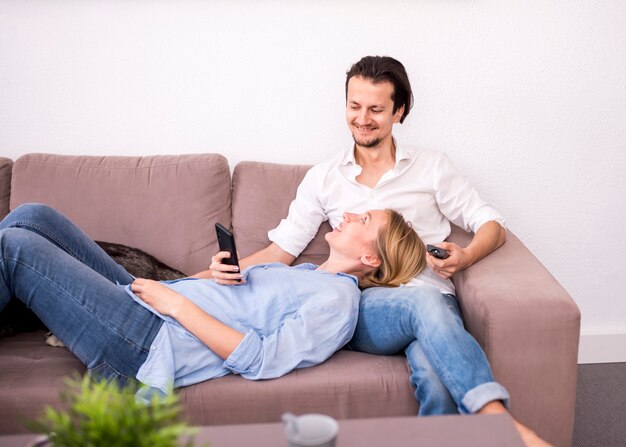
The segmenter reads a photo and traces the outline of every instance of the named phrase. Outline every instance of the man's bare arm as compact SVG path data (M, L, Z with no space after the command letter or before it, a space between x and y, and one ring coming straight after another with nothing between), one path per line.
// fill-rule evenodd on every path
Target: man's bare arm
M468 246L464 248L450 242L444 242L438 245L447 250L451 256L444 260L437 259L428 253L427 260L430 267L437 273L444 278L449 278L456 272L467 268L482 259L505 243L506 239L506 231L500 224L494 221L489 221L481 226L476 232L472 240Z
M271 243L269 246L253 254L248 256L240 261L242 270L252 265L271 262L279 262L287 265L291 265L295 261L296 257L283 250L276 243Z
M239 284L237 279L241 278L240 273L235 270L233 266L228 265L221 263L222 259L229 256L227 252L220 252L212 258L212 262L209 269L191 276L199 278L213 279L220 284ZM240 260L240 266L241 270L253 265L272 262L278 262L290 265L294 262L295 257L282 249L275 243L271 243L267 247Z

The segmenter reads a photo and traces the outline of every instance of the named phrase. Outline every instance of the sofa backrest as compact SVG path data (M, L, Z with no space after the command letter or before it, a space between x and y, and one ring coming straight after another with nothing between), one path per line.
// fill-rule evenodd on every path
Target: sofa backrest
M217 154L205 154L137 157L77 156L42 154L26 154L14 162L10 203L10 209L27 202L45 203L61 211L73 220L93 239L124 244L144 250L171 266L188 274L193 274L208 267L212 255L218 251L214 227L217 221L229 227L231 220L231 182L229 166L225 158Z
M9 211L10 192L11 186L11 179L13 162L11 159L0 157L0 221Z
M310 167L305 165L294 165L247 161L238 163L233 171L232 214L233 230L241 257L255 252L267 246L270 242L266 233L277 226L288 213L289 205L295 197L298 185ZM324 221L315 237L294 263L311 262L319 264L328 257L328 246L324 238L325 233L331 230L329 223Z

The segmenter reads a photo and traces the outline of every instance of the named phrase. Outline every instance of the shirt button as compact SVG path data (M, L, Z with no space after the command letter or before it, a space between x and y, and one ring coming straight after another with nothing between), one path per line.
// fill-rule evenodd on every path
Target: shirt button
M154 345L152 345L151 348L151 350L156 350L156 346Z

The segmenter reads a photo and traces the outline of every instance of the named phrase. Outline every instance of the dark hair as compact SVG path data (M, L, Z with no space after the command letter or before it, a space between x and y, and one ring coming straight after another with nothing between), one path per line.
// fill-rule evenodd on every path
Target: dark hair
M347 98L349 80L354 76L358 76L376 83L387 81L393 85L394 89L391 99L394 103L393 114L404 105L404 111L399 123L402 123L412 107L413 103L413 96L408 76L404 67L399 61L391 57L385 56L365 56L353 65L347 73L345 89Z

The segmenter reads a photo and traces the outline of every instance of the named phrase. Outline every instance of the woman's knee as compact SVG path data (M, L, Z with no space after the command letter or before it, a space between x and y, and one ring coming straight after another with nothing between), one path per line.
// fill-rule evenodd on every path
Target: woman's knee
M25 203L15 208L10 214L25 220L43 220L58 216L60 213L53 208L47 205L39 203Z
M20 228L9 227L7 228L0 229L0 251L2 259L10 258L13 259L22 254L30 252L32 250L42 237L30 231Z
M9 227L9 228L0 229L0 244L4 249L15 246L17 247L24 246L30 243L32 238L35 236L33 233L20 228Z
M38 203L26 203L17 207L6 216L2 223L4 228L15 226L26 226L35 225L40 226L44 225L52 220L56 220L60 217L60 213L54 209L46 205Z

